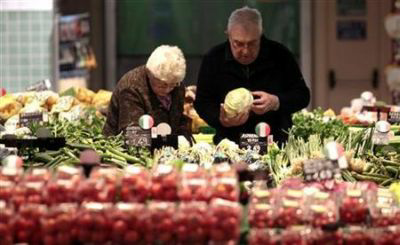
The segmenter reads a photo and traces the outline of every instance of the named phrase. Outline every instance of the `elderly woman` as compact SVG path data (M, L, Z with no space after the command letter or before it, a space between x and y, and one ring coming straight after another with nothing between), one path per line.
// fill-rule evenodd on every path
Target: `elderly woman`
M162 122L168 123L171 126L173 134L180 134L187 135L187 121L183 114L184 93L185 93L184 85L181 83L185 75L186 67L185 59L181 50L175 46L162 45L156 48L149 57L145 66L140 66L126 73L118 83L113 93L109 107L106 122L102 132L107 136L118 134L129 125L138 125L138 120L142 115L147 114L152 116L156 125Z

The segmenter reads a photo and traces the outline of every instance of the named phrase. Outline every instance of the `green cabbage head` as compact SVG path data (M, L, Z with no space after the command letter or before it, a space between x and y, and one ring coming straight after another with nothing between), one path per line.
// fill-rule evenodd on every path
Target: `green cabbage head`
M238 88L229 92L226 96L224 102L224 109L228 118L232 118L240 114L241 113L249 111L253 102L253 97L251 93L248 89L244 88Z

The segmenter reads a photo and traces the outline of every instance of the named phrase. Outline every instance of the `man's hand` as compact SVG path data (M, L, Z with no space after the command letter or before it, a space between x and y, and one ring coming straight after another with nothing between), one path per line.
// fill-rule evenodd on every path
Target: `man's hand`
M245 112L238 115L236 117L230 118L227 117L222 103L220 106L220 112L219 119L221 124L225 127L230 127L239 126L245 123L247 120L249 116L249 112Z
M272 110L275 111L279 109L279 99L277 96L261 91L255 91L253 92L252 92L254 99L251 109L255 114L261 115L267 112Z

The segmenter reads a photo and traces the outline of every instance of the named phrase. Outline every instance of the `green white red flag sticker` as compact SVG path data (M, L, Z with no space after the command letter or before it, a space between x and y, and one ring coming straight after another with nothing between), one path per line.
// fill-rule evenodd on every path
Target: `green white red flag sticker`
M149 115L144 115L139 118L139 126L143 129L149 129L153 127L154 123L154 122L153 118Z
M259 137L267 137L270 133L270 126L266 123L262 122L257 124L255 129L256 133Z

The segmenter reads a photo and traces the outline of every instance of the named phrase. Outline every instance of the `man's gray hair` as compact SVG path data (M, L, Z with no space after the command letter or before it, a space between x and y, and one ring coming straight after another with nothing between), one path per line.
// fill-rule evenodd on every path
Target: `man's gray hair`
M240 8L233 11L230 16L228 20L227 31L229 32L233 26L238 25L242 26L247 27L251 25L255 25L258 26L260 33L262 33L262 17L260 13L257 9L253 8L250 8L247 6Z

